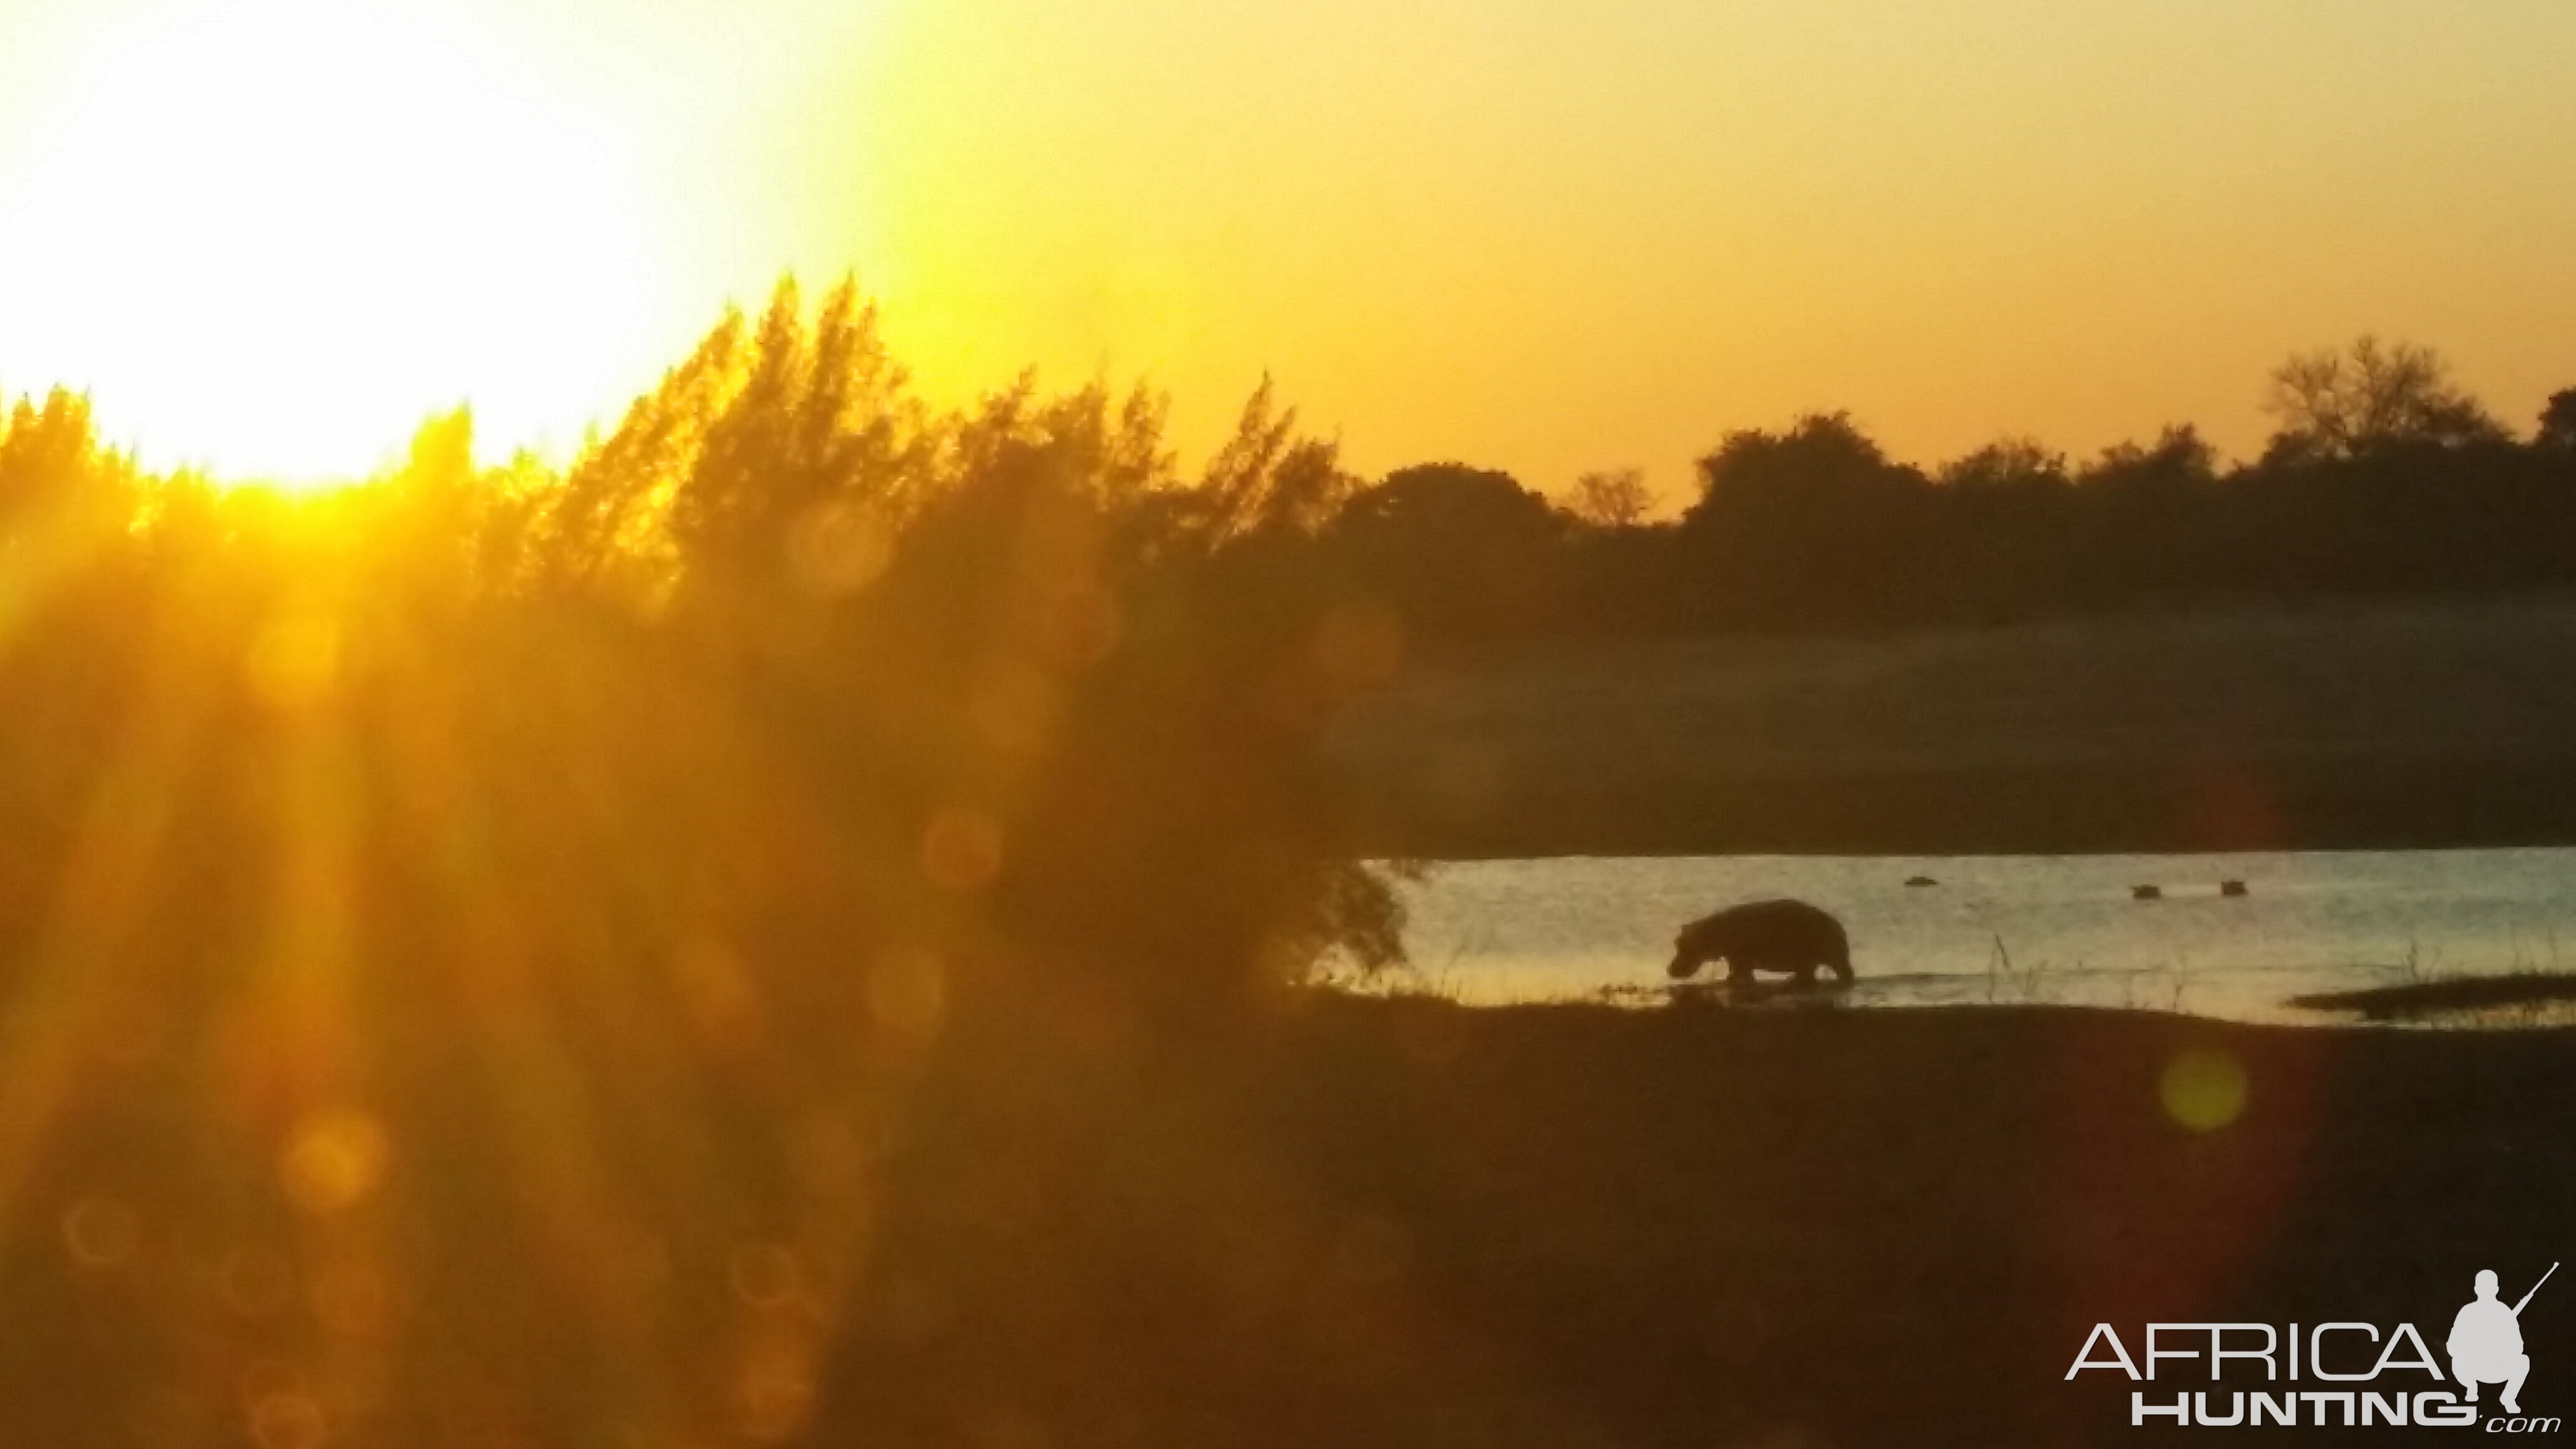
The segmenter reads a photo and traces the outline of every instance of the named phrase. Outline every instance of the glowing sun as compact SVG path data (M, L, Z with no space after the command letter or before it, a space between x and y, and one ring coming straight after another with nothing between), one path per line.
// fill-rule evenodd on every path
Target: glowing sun
M37 358L52 376L0 378L14 390L58 382L89 389L111 436L140 444L149 463L197 462L292 485L366 471L394 454L430 409L472 401L491 435L522 437L577 428L640 347L638 313L659 279L651 244L658 231L635 168L577 106L466 42L385 12L308 1L222 6L200 24L155 32L122 50L60 115L0 205L0 321L18 359Z

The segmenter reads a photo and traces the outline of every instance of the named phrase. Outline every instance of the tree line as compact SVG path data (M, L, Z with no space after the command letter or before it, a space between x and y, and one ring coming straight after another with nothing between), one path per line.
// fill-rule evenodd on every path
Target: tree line
M1896 628L1991 623L2114 610L2283 603L2399 595L2501 593L2576 585L2576 389L2555 395L2531 436L2520 438L2456 385L2436 352L2365 337L2347 346L2293 356L2271 375L2266 403L2278 427L2259 458L2230 465L2188 424L2079 462L2028 438L2004 439L1930 470L1890 458L1847 413L1809 415L1780 430L1735 430L1696 463L1696 493L1667 521L1636 470L1590 473L1553 501L1504 472L1448 462L1404 467L1350 492L1317 535L1312 567L1394 607L1424 645L1473 644L1543 635Z
M564 901L633 875L659 899L730 899L708 883L823 867L715 865L725 841L803 839L864 889L814 892L799 951L993 931L1177 992L1228 994L1301 974L1332 946L1370 963L1399 956L1401 911L1386 876L1347 860L1345 822L1310 747L1338 709L1421 653L1549 636L1973 625L2090 611L2557 588L2576 581L2576 390L2558 394L2528 438L2493 418L2426 348L2369 339L2289 359L2269 379L2276 433L2260 458L2230 466L2189 426L2076 463L2028 439L2004 440L1931 470L1893 460L1842 413L1730 433L1698 463L1698 495L1666 520L1635 472L1588 475L1558 503L1500 471L1441 462L1360 478L1263 385L1207 460L1185 468L1169 442L1165 399L1096 385L1049 394L1027 376L960 409L925 403L850 284L810 308L791 282L756 316L734 313L569 464L478 458L468 411L430 419L399 468L311 498L146 470L99 439L84 396L20 400L0 424L0 767L16 822L0 878L0 949L22 961L56 930L57 889L95 832L94 796L160 800L144 892L250 890L222 861L278 860L287 823L205 784L228 773L266 782L247 799L283 799L288 742L323 719L368 779L337 825L350 875L391 871L369 895L381 920L451 911L465 879L420 874L392 783L413 773L472 780L483 881L561 880ZM565 782L584 780L602 815L566 837ZM263 912L249 895L201 914L255 928ZM122 776L147 739L174 753L158 773Z

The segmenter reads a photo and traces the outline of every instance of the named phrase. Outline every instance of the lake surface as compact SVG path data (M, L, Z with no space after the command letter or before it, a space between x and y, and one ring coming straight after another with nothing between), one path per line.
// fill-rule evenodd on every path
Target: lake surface
M1853 1005L1896 1006L2039 1002L2173 1010L2245 1020L2320 1020L2285 1004L2295 995L2465 975L2576 965L2576 848L2121 856L1566 858L1442 863L1406 890L1412 967L1386 985L1434 990L1477 1004L1609 995L1650 1004L1661 999L1673 933L1683 922L1730 903L1769 896L1799 897L1833 911L1848 927L1859 984L1830 998ZM2161 900L2132 900L2136 885L2160 886ZM2243 880L2247 896L2222 897L2221 881ZM1907 887L1918 874L1939 884Z

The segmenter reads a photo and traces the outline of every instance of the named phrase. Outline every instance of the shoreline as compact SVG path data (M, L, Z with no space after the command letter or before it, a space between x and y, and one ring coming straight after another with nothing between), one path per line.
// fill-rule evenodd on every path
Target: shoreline
M1762 859L1883 861L1892 863L2077 858L2167 859L2257 857L2268 855L2372 855L2461 854L2504 851L2576 851L2576 838L2520 842L2419 845L2334 844L2220 849L2181 848L2126 850L2030 850L1976 849L1899 851L1799 849L1672 851L1564 850L1519 854L1374 855L1367 858L1371 864L1425 867L1516 862L1651 860L1757 860Z

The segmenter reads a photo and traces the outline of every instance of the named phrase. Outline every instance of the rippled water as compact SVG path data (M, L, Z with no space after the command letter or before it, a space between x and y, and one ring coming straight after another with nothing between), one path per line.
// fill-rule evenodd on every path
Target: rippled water
M1401 983L1485 1003L1662 991L1673 932L1685 921L1732 902L1775 895L1802 898L1833 911L1849 928L1859 985L1835 999L1872 1006L2041 1002L2154 1008L2253 1020L2307 1019L2285 1003L2294 995L2460 975L2576 966L2576 848L2125 856L1575 858L1445 863L1409 889L1411 969ZM2133 885L2160 886L2162 900L2133 901ZM2225 879L2245 881L2246 897L2221 896ZM1908 888L1918 874L1939 884Z

